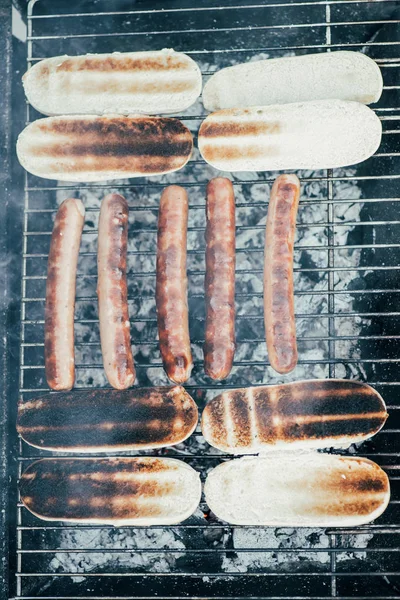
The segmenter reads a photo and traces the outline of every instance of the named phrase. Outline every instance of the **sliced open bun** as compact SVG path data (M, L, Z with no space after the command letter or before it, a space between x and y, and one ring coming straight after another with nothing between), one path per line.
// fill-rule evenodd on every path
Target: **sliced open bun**
M54 451L83 452L109 452L166 447L180 443L189 437L197 426L198 412L195 402L182 386L173 387L133 388L125 391L107 390L74 391L56 394L48 394L34 400L30 400L19 405L17 428L18 432L27 443L38 448Z
M140 457L141 458L81 459L45 459L32 463L22 475L20 482L21 499L27 509L39 518L50 521L66 521L78 523L87 523L110 524L118 526L129 525L165 525L178 523L189 517L197 508L201 495L201 485L199 473L182 461L166 458Z
M250 106L278 104L328 99L350 100L368 104L378 101L382 93L383 83L381 72L375 61L360 52L346 51L337 51L293 57L288 57L243 63L220 70L209 79L203 90L203 102L206 109L212 111L230 108L242 108Z
M372 461L363 458L347 457L310 452L303 454L284 453L279 456L264 458L242 458L222 463L210 472L205 483L205 495L208 506L219 519L235 525L260 525L276 527L315 527L340 526L344 527L361 525L369 522L381 515L387 506L390 498L389 480L384 471Z
M260 171L298 169L308 169L315 170L348 166L359 163L373 155L380 145L382 133L381 122L372 110L360 103L338 100L322 100L300 103L224 110L210 114L203 122L200 128L198 142L200 152L204 159L215 168L226 171Z
M156 117L132 116L128 117L109 115L104 117L82 116L68 116L40 119L28 125L17 138L17 155L22 166L29 172L36 176L63 181L97 181L144 176L157 175L178 170L186 164L192 154L193 140L190 131L177 119Z
M203 435L209 444L225 452L236 454L253 454L267 451L313 449L331 447L340 448L364 441L377 433L383 426L387 418L386 406L381 396L369 385L355 381L354 380L312 380L276 385L249 388L226 391L211 400L204 409L201 423Z
M201 93L202 81L200 69L189 56L169 49L159 51L98 54L90 54L79 56L58 56L46 59L37 63L26 72L23 78L25 93L32 106L46 115L116 113L120 114L141 113L148 114L177 113L186 109L193 104Z

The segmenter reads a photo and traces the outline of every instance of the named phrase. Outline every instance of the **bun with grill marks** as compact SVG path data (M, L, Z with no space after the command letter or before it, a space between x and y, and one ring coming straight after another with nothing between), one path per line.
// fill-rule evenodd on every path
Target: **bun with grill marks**
M97 181L155 175L159 175L180 169L189 161L193 147L193 138L187 127L177 119L156 117L107 115L102 117L84 116L75 116L51 117L38 120L28 125L19 136L17 143L17 155L22 166L29 172L36 176L63 181Z
M110 452L161 448L181 443L193 433L198 421L198 412L196 404L182 386L171 387L135 388L121 391L105 389L91 390L75 390L71 392L44 395L20 404L18 408L17 430L23 439L32 446L53 451L84 452Z
M222 463L211 471L205 483L205 495L208 506L218 518L234 525L259 525L275 527L315 527L356 526L370 522L382 514L388 504L390 496L389 480L385 472L376 464L366 458L346 457L311 452L298 455L291 453L282 453L277 457L253 458L246 457Z
M202 157L215 168L225 171L263 171L308 169L313 170L342 167L360 163L374 154L381 142L382 130L381 122L374 112L366 106L357 102L337 100L322 100L278 105L226 109L210 114L203 122L199 130L198 145Z
M128 458L108 459L45 459L37 461L30 465L22 475L20 482L21 499L27 509L39 518L49 521L67 521L77 523L86 523L109 524L117 526L134 525L166 525L179 523L189 517L197 508L201 495L201 485L199 473L185 463L176 459L148 457Z
M179 113L193 104L201 93L202 82L200 70L196 62L186 55L169 49L159 51L99 54L90 54L79 56L57 56L40 61L28 70L22 78L26 95L32 106L45 115L80 114L103 114L107 113L130 114L135 113L154 114Z
M339 448L368 439L382 428L387 418L385 403L377 391L366 384L354 381L333 379L331 380L311 380L285 384L233 390L224 392L210 401L203 411L201 427L204 436L209 444L225 452L236 454L250 454L278 450L296 450L326 448L331 447Z

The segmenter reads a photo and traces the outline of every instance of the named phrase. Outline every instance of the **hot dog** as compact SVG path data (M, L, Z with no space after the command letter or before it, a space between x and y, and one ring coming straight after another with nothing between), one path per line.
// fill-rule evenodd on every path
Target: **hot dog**
M293 370L297 363L297 352L294 307L293 272L293 252L297 211L300 193L300 183L296 175L281 175L276 180L272 188L271 193L267 219L264 270L264 313L266 337L268 353L271 366L278 372L284 374Z
M235 349L235 203L233 187L229 179L220 177L211 180L207 187L206 224L206 275L205 279L206 321L204 351L205 373L214 379L223 379L227 377L232 367Z
M189 377L193 366L190 345L188 317L187 290L186 255L188 208L187 192L179 186L169 186L162 193L159 210L157 248L156 301L160 350L165 370L169 378L176 383L184 383Z
M126 273L128 228L128 206L126 200L118 194L110 194L104 198L101 206L98 231L98 285L97 290L98 296L101 346L105 371L110 384L117 389L125 389L133 385L135 378L135 371L130 339L130 326L128 310Z
M46 289L45 320L45 365L46 377L49 387L55 390L68 390L73 387L75 375L74 346L74 314L77 264L81 237L84 221L85 210L81 200L72 198L64 201L59 207L54 224L49 253Z

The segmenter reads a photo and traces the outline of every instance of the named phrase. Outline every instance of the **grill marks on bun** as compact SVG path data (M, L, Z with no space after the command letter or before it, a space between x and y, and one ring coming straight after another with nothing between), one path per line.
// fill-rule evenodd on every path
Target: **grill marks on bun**
M109 113L128 114L162 114L173 113L178 114L193 104L201 93L202 83L201 72L196 62L187 55L166 49L161 51L126 53L97 54L70 57L66 56L52 57L39 62L28 70L23 79L24 89L30 103L39 111L46 115L87 114L105 114Z
M104 180L122 177L133 177L166 173L182 168L190 158L193 146L193 140L190 131L177 119L154 117L124 117L118 116L96 117L81 116L79 117L55 117L38 120L31 124L20 134L17 145L18 158L23 166L30 172L36 175L53 179L76 181L95 180Z
M177 460L166 458L142 457L140 458L94 459L46 459L35 462L23 473L20 483L21 498L27 509L44 520L60 520L64 521L120 525L129 524L135 525L172 524L180 522L192 514L200 501L201 489L199 474L187 464Z
M294 383L226 391L209 402L203 412L202 419L202 427L203 435L210 444L224 451L239 454L249 454L273 449L342 447L368 439L380 430L387 418L386 407L380 395L372 388L366 384L345 380L312 380Z
M171 387L139 388L124 391L106 390L76 391L45 396L19 404L17 430L28 444L43 449L59 451L82 452L91 452L157 448L174 445L180 443L190 436L198 423L198 413L196 404L189 394L180 386Z

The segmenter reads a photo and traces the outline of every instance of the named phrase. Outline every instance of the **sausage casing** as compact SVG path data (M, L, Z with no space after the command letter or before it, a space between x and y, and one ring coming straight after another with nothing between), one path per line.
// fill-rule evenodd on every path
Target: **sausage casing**
M235 349L235 202L233 186L230 180L222 177L212 179L208 184L207 190L206 219L206 270L205 283L206 317L204 353L205 373L214 379L225 379L229 374L232 367Z
M300 193L300 183L297 177L291 174L284 174L277 178L272 187L267 219L264 270L264 313L267 348L271 366L278 372L284 374L293 370L297 363L297 352L294 307L293 266L293 253L297 212Z
M104 198L101 206L98 230L98 299L101 345L104 367L109 382L115 389L125 389L133 385L135 378L135 371L130 338L130 326L128 308L126 270L127 259L128 219L129 209L125 198L117 194L110 194Z
M186 190L178 186L169 186L162 193L159 210L158 225L157 252L156 301L160 350L165 370L169 378L176 383L183 383L189 378L193 366L190 345L187 296L186 252L187 236L188 202Z
M45 321L45 365L46 377L49 387L54 390L68 390L73 387L75 376L74 343L74 314L77 264L85 212L82 202L78 199L71 198L66 200L60 205L55 219L49 252L46 288Z

